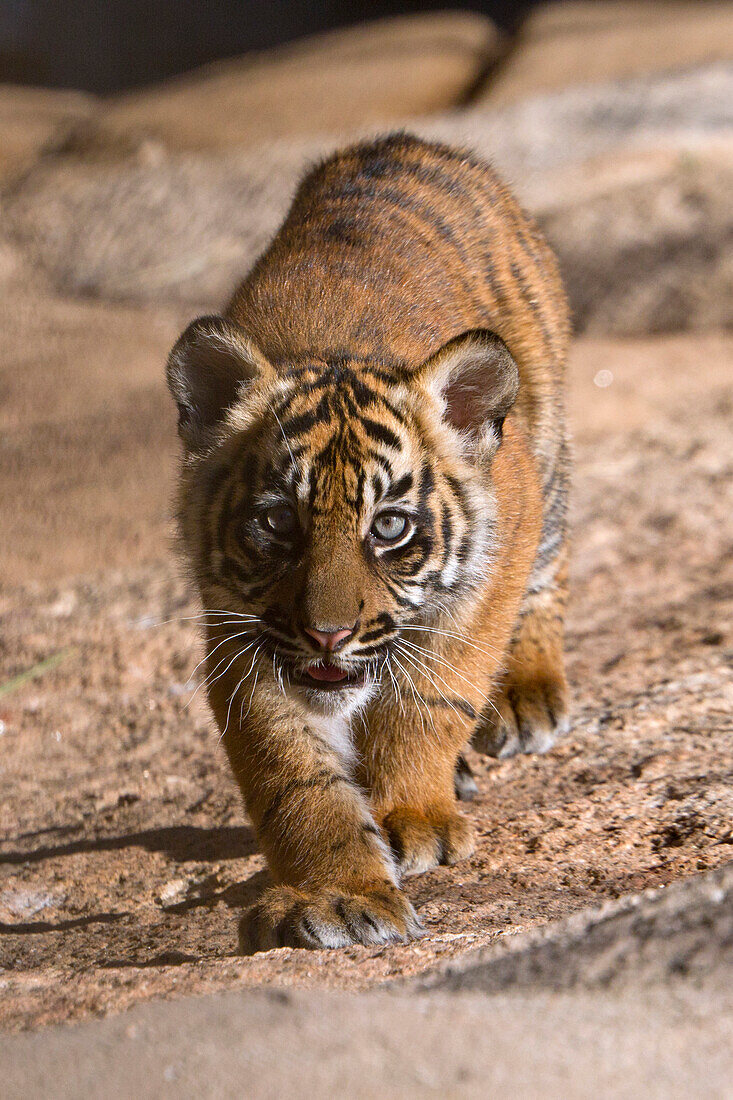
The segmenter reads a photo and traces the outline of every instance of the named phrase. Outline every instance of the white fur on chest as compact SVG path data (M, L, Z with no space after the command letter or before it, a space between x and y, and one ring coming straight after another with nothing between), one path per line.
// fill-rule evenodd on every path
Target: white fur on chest
M341 714L327 716L321 715L311 715L310 723L315 731L333 750L340 758L345 766L350 768L355 761L356 756L352 736L350 716Z

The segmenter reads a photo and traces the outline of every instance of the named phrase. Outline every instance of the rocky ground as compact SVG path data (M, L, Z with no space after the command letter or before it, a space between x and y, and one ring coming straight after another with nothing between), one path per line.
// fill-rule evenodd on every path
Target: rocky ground
M733 865L662 890L649 890L531 932L498 939L493 946L435 966L428 980L398 982L361 994L252 989L141 1005L120 1016L0 1038L0 1071L7 1100L35 1097L77 1098L202 1095L221 1097L352 1096L363 1098L431 1096L481 1098L491 1095L526 1098L610 1096L621 1098L728 1098L733 1067Z
M162 517L134 565L102 569L60 585L48 579L49 566L64 547L53 505L25 533L27 575L2 590L2 768L0 924L0 1020L5 1028L23 1028L117 1010L144 999L243 986L284 986L361 989L422 971L443 960L613 898L719 867L733 857L733 668L733 548L730 425L733 408L732 337L714 334L625 340L581 339L575 344L568 378L576 441L572 590L567 659L575 699L573 732L547 756L477 763L480 796L469 809L481 839L472 860L410 880L407 887L429 934L413 946L317 953L284 949L245 959L234 957L236 914L266 882L264 868L201 698L186 684L201 652L190 616L196 611L166 546L163 518L172 475L172 447L139 471L138 507ZM84 465L64 472L79 493L105 494ZM33 451L26 446L26 474L1 488L20 497L33 482ZM133 417L116 425L121 453L145 430ZM116 469L108 438L89 438L90 458ZM129 491L124 519L131 530L143 522ZM134 384L161 390L152 354L149 377Z

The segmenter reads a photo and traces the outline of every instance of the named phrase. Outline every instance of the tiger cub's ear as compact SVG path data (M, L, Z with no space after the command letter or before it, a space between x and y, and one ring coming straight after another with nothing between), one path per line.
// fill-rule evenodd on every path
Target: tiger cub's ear
M453 339L446 344L419 368L418 377L431 393L442 402L444 419L454 428L476 441L493 442L497 448L501 440L503 421L516 400L519 387L519 373L516 363L503 340L492 332L485 330L473 330Z
M205 439L207 431L217 423L240 396L247 384L272 371L272 367L239 326L222 317L208 316L193 321L179 338L169 356L166 371L168 385L179 412L179 434L186 445L194 448Z

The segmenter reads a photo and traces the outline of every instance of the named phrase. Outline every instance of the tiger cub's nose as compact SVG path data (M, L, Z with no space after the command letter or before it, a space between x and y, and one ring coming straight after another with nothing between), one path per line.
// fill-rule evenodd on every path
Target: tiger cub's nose
M335 650L338 645L353 634L353 628L342 628L332 631L322 631L314 628L304 627L305 633L315 640L319 646L329 652Z

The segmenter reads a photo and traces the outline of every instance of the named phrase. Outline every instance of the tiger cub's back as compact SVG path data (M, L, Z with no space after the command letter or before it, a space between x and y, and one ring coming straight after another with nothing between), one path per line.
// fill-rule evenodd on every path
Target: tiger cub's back
M568 309L554 257L537 228L490 166L472 155L401 133L339 152L311 172L302 182L285 223L233 298L227 310L274 363L286 363L305 356L375 359L386 365L418 365L450 339L470 329L490 329L502 337L518 363L521 381L517 413L525 417L546 490L557 477L557 465L564 465L563 370L569 335Z

